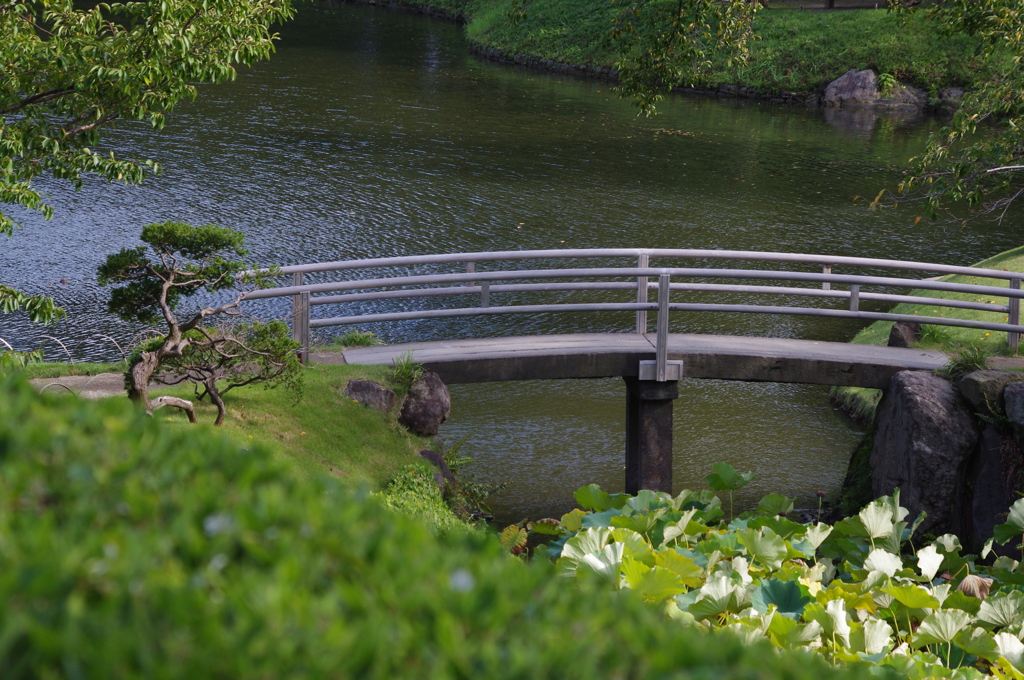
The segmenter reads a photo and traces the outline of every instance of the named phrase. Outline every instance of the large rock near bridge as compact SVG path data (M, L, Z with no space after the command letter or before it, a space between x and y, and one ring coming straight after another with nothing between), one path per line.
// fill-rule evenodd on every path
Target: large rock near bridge
M450 396L447 388L439 376L432 372L426 372L414 382L404 400L399 417L399 422L413 433L422 436L436 436L440 426L450 414L451 407Z
M903 111L915 112L926 108L929 102L927 92L898 82L892 85L883 97L878 87L878 79L874 71L869 69L858 71L852 69L827 85L822 100L827 107L868 108L887 113L897 113Z
M984 369L973 371L964 376L960 381L958 385L959 390L974 410L975 413L1002 415L1005 411L1004 392L1009 385L1024 381L1024 373L1005 370Z
M896 487L901 490L900 503L910 510L912 518L923 510L928 516L919 528L920 532L938 534L955 531L960 523L956 510L963 506L965 472L979 437L978 429L971 416L969 405L949 381L932 373L901 371L893 376L877 411L873 446L870 457L873 495L880 496L891 494Z
M365 380L350 380L343 393L348 397L368 407L387 414L393 409L396 399L395 392L373 381Z

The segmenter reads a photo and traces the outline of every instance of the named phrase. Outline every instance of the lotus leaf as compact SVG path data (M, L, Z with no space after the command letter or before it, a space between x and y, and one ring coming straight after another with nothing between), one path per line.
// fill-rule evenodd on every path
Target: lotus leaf
M876 500L861 510L858 516L864 527L865 533L869 538L874 539L885 537L891 533L894 526L892 511L889 505L880 500Z
M1024 670L1024 645L1019 638L1009 633L1001 632L994 635L993 639L1000 657L1004 658L1018 670Z
M775 645L789 649L805 646L815 642L820 636L823 630L820 624L813 620L803 624L784 616L774 616L768 630L768 635Z
M805 588L795 581L782 581L775 579L768 579L761 582L751 595L751 603L755 610L762 614L768 611L769 605L774 605L783 616L795 619L799 619L807 605L814 601Z
M612 539L624 545L624 556L641 562L652 567L655 563L654 553L650 545L643 536L633 530L625 528L614 528L611 532Z
M885 593L890 595L899 603L910 609L927 609L939 607L939 602L930 592L920 586L908 584L902 584L900 585L893 585L880 589Z
M699 591L698 599L687 609L699 620L710 618L730 611L734 612L739 611L736 595L737 587L727 575L716 575L710 579Z
M809 604L805 609L804 619L817 621L822 628L824 638L834 640L837 644L841 642L844 647L849 647L850 641L849 637L851 629L847 617L845 603L841 600L830 600L823 606L818 603Z
M971 617L968 613L961 610L952 609L937 611L926 617L921 623L913 637L912 646L919 647L938 643L943 644L949 643L970 621Z
M1024 622L1024 593L1017 591L1011 591L1007 593L998 593L984 600L980 605L977 615L978 620L995 628L1000 628L1014 625Z
M613 500L611 495L604 491L596 484L591 484L577 490L574 494L574 498L581 507L587 510L591 510L597 512L601 512L615 507Z
M788 554L787 543L773 531L766 527L756 530L746 529L735 532L739 543L745 547L748 554L767 569L777 569L781 566L783 558Z
M637 560L626 557L622 561L622 571L626 582L630 589L638 593L643 600L651 602L661 602L686 591L686 587L679 575L667 569L657 566L651 567Z
M993 530L993 537L996 542L1002 545L1013 539L1024 535L1024 497L1014 502L1010 509L1006 522L995 526Z
M980 627L961 630L953 639L953 642L967 653L993 662L1000 655L996 644L991 633Z
M751 472L741 473L737 473L734 467L728 464L719 462L713 465L714 473L707 476L708 486L712 489L718 491L733 491L741 488L754 479L755 474Z
M581 525L583 529L600 527L609 528L612 526L611 519L622 514L621 510L613 508L602 512L594 512L583 515L580 520Z
M938 552L934 545L930 545L923 548L917 552L918 564L918 568L922 575L929 581L933 580L943 561L943 555Z
M828 524L819 523L807 529L804 538L817 550L833 530Z
M783 495L773 493L764 496L758 504L755 511L759 513L763 513L770 516L777 515L785 515L793 510L793 499Z
M903 562L898 556L880 549L875 549L869 555L864 564L865 569L876 571L883 573L888 577L893 577L895 573L903 568Z
M655 562L657 566L671 570L680 577L684 585L690 588L699 588L703 583L704 570L691 558L681 554L674 550L663 550L654 554Z
M579 567L586 566L603 578L617 584L619 579L621 564L624 552L624 546L620 543L611 543L599 551L584 555L579 562Z

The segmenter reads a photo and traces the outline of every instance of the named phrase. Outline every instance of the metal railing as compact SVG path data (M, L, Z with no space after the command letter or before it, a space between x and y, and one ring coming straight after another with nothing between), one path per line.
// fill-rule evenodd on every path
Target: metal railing
M778 314L912 322L1006 332L1009 346L1016 349L1024 329L1020 324L1021 281L1024 273L929 263L857 257L746 251L623 248L480 252L363 259L280 267L279 274L293 276L292 285L254 291L245 295L246 300L292 296L293 337L301 343L304 361L308 358L310 329L341 325L468 316L562 312L635 312L636 333L648 333L648 312L657 311L656 379L665 380L668 325L670 312L718 312ZM479 299L475 306L405 311L382 311L312 319L313 306L432 297L473 296ZM724 303L671 302L674 292L725 293L835 299L843 301L843 308ZM545 293L584 291L635 291L632 301L492 305L492 296L508 293ZM986 311L1007 315L1004 322L973 320L861 310L864 301L892 304L900 303ZM535 260L605 260L629 257L628 266L478 270L477 264ZM680 260L727 260L813 266L815 271L671 266L652 266L651 259L666 260L678 265ZM983 284L888 276L836 273L838 267L961 275L990 281ZM890 290L911 289L1005 298L1006 304L894 293ZM330 272L369 273L372 278L347 278L343 280L307 283L305 275ZM458 263L463 271L407 274L409 268ZM779 285L714 282L724 280L782 282L805 285ZM650 290L657 290L657 301L648 301Z

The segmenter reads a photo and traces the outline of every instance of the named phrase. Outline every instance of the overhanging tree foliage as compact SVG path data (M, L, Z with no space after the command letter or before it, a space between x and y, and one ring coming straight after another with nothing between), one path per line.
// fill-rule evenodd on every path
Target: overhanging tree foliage
M964 32L983 38L982 57L993 75L982 87L966 93L959 108L948 125L931 136L927 148L906 180L899 187L903 199L925 200L933 212L951 201L964 201L975 208L975 215L994 214L1001 218L1012 203L1024 194L1024 35L1024 4L1017 0L948 0L929 9L932 19L948 33Z
M235 287L240 278L261 285L261 278L241 275L252 268L235 258L246 256L243 233L211 225L195 227L183 223L169 222L144 226L140 239L147 245L123 249L109 256L97 271L100 285L113 285L108 311L127 321L151 324L163 321L167 335L140 348L125 375L129 398L142 404L150 412L165 405L180 408L195 422L194 408L190 401L166 396L149 399L149 382L158 371L177 370L181 379L188 379L203 387L200 397L209 395L218 408L217 424L221 423L226 412L220 395L233 387L256 382L296 384L299 365L294 355L297 344L289 338L284 324L246 324L231 328L204 328L207 319L222 314L236 315L244 293L239 291L229 303L199 308L180 320L175 312L182 300L200 293L213 293ZM228 388L217 387L217 380L229 378Z
M194 99L197 85L234 79L236 64L249 65L270 55L276 35L269 30L272 24L292 17L292 0L150 0L135 2L91 3L85 9L71 0L0 1L0 202L40 211L49 220L53 210L32 182L42 175L69 181L78 189L87 173L134 185L159 168L155 162L121 158L111 149L99 149L102 130L118 119L149 121L157 130L163 126L167 114L181 99ZM23 297L9 289L0 289L0 303L5 311L24 305L36 320L54 319L53 305ZM11 235L16 221L0 210L0 234Z
M707 71L713 55L725 52L733 60L745 58L747 41L751 37L753 16L761 4L744 0L612 0L621 7L614 21L613 38L621 55L617 65L620 70L620 92L633 100L643 114L652 114L656 104L673 85L697 83Z

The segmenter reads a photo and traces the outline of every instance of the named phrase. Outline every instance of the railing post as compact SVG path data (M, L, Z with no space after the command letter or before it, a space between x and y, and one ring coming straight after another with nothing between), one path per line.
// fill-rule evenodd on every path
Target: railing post
M670 274L660 274L659 279L657 333L656 356L656 381L661 382L667 381L667 350L668 346L667 339L669 324L669 306Z
M849 299L850 311L855 312L859 311L860 284L852 284L850 287L850 297Z
M471 261L467 261L466 264L466 270L465 268L466 273L475 273L475 262ZM472 286L476 282L468 281L464 284L467 286Z
M823 266L823 274L827 275L832 273L832 267L829 263ZM822 290L831 290L831 282L825 280L822 284Z
M637 295L636 299L637 303L646 303L648 300L648 276L639 276L637 279ZM636 332L639 334L647 334L647 309L642 310L638 310L636 314ZM649 265L649 253L643 252L638 257L638 268L647 268Z
M490 306L490 281L481 281L481 307L486 308Z
M300 344L299 353L300 362L307 365L309 361L310 333L310 293L304 290L300 295L300 303L301 309L299 317L300 325L300 336L298 340Z
M301 325L300 318L302 311L302 305L301 294L294 294L292 300L292 339L298 342L302 343L301 334ZM302 272L293 273L293 286L299 286L303 285L304 277Z
M1008 323L1014 325L1020 325L1020 298L1010 297L1008 300ZM1006 335L1009 348L1016 353L1020 339L1020 333L1010 332ZM1012 290L1021 290L1021 279L1012 277L1009 281L1009 288Z

